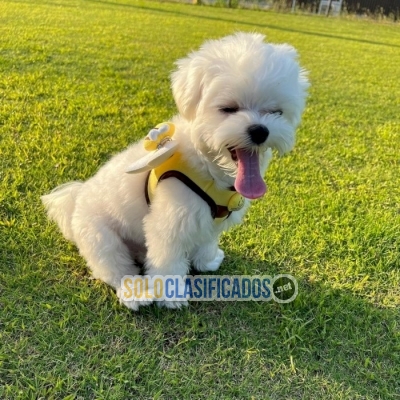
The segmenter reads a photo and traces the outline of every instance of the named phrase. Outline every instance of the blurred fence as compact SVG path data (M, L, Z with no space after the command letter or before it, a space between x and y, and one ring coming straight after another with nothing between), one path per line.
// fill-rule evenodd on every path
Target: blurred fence
M188 3L208 5L223 7L240 8L248 8L264 10L289 11L297 11L327 15L355 15L361 17L367 17L382 20L400 21L400 0L177 0Z

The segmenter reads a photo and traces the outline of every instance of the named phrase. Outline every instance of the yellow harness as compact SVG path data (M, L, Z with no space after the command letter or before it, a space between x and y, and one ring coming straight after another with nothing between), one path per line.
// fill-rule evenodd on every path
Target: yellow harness
M134 162L126 171L128 173L138 173L146 171L150 171L147 176L145 187L145 195L148 206L155 196L156 188L159 182L168 178L176 178L182 182L200 197L209 205L212 218L217 222L221 222L228 218L233 211L238 211L244 206L245 200L233 187L226 189L221 189L217 187L213 179L205 179L185 161L178 149L177 143L171 139L175 131L174 123L166 122L157 125L145 138L143 143L145 148L149 153Z
M158 166L151 170L146 181L145 192L147 202L150 204L154 197L157 184L161 181L168 178L177 178L203 199L210 207L212 218L218 223L223 221L230 216L231 212L240 210L244 204L244 199L233 187L228 189L220 189L215 185L215 181L204 179L196 170L192 169L184 159L181 154L177 151L168 159Z

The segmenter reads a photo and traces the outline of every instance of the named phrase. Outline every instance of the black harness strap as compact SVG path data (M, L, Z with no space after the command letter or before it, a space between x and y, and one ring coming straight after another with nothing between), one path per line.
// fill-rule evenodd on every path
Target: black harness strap
M210 206L211 215L213 219L218 218L225 218L229 217L231 213L226 206L222 206L215 203L215 201L194 182L188 177L184 174L179 171L172 170L164 173L160 176L159 181L161 181L170 178L175 178L179 180L183 183L206 202ZM150 200L148 192L148 182L151 171L146 178L145 189L145 196L147 204L150 205Z

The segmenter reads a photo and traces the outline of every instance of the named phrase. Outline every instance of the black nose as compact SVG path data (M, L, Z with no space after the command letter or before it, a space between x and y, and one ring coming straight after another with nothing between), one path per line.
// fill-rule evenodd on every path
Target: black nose
M264 143L268 137L269 133L269 131L266 126L259 124L255 124L248 127L247 132L251 139L253 143L257 144L258 145Z

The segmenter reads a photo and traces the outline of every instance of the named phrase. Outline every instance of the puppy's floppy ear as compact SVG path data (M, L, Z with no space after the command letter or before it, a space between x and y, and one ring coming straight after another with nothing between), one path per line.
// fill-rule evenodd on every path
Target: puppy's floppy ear
M202 96L202 85L203 69L199 62L199 60L194 57L194 52L189 57L177 61L176 64L179 68L171 74L172 88L172 92L180 114L185 118L189 120L195 117L197 106Z

